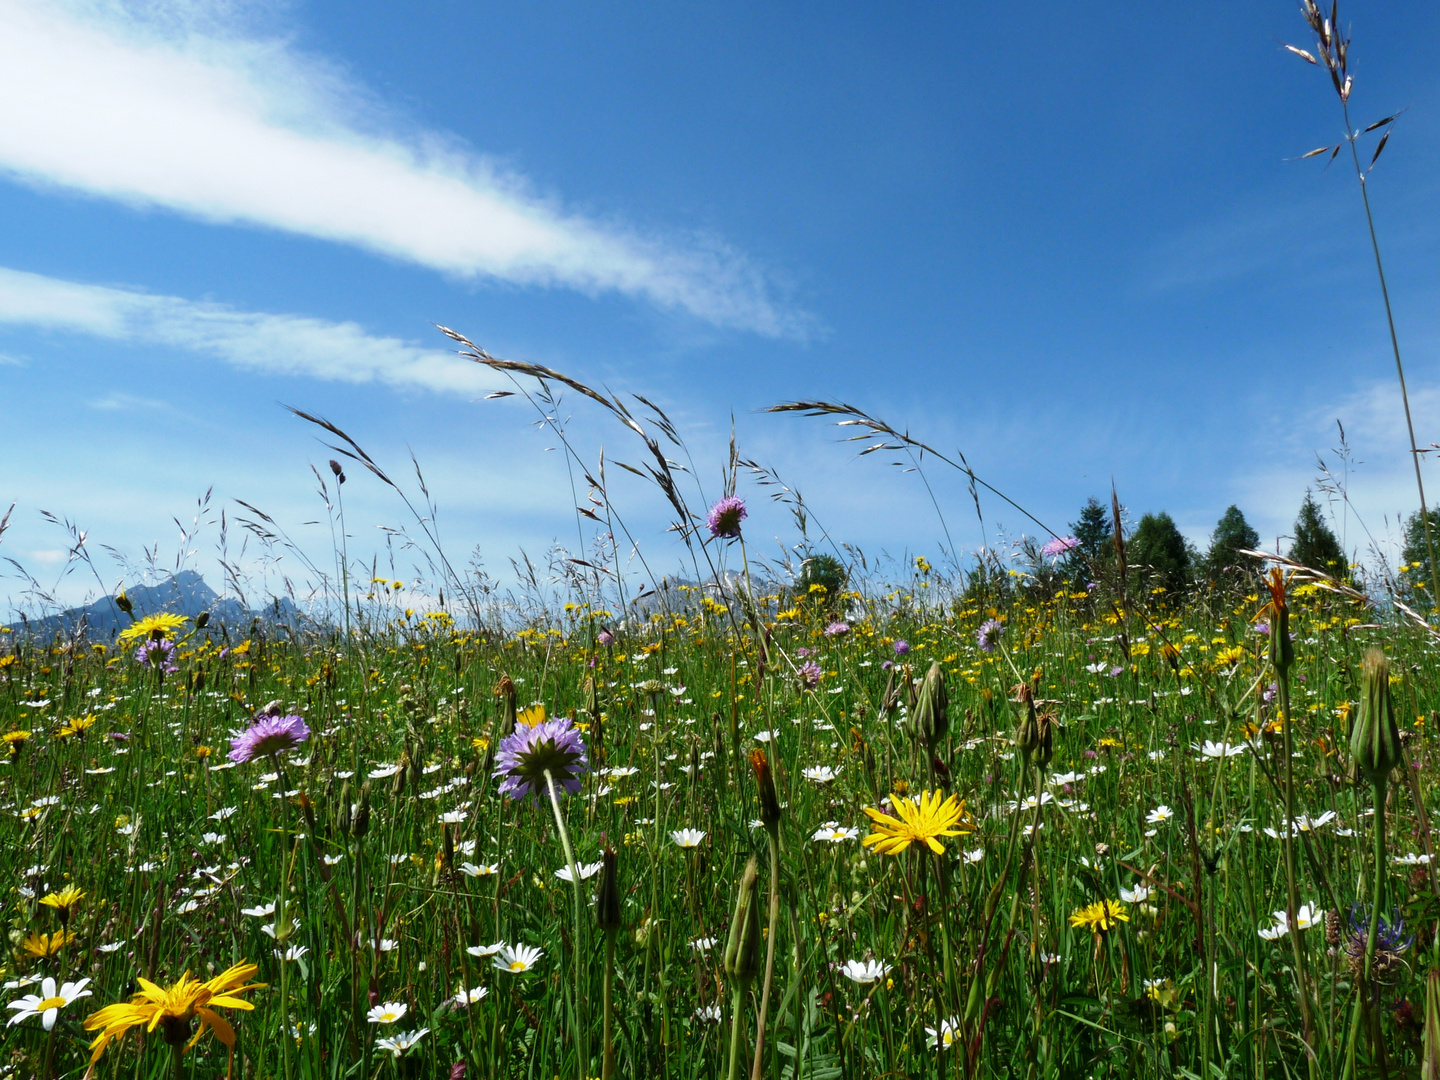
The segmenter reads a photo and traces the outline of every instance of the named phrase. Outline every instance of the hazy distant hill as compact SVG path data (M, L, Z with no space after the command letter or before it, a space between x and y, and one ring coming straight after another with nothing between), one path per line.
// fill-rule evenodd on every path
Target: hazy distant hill
M195 570L181 570L160 585L127 587L126 595L132 603L135 618L160 612L172 612L194 618L203 612L209 612L212 625L228 624L233 630L244 629L256 616L267 622L279 621L294 624L302 618L298 608L288 599L281 599L277 607L273 602L260 611L247 610L237 599L220 597ZM57 633L69 637L83 625L87 637L96 641L108 641L131 622L131 618L119 610L112 597L107 596L87 605L28 623L29 633L48 638ZM17 631L26 625L17 620Z

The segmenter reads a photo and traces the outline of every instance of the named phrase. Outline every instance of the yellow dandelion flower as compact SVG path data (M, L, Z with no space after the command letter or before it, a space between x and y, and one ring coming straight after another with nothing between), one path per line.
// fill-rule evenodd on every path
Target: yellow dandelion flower
M149 638L157 640L168 637L177 629L185 624L188 620L186 616L170 613L156 613L137 620L120 632L117 638L117 644L124 646Z
M53 955L66 945L74 941L77 935L73 932L63 929L52 934L38 933L32 932L23 939L21 946L31 957L41 958Z
M1101 934L1117 927L1120 922L1128 922L1129 918L1124 905L1116 900L1099 900L1079 909L1069 917L1070 926L1078 928L1082 927L1090 929L1094 934Z
M193 979L187 971L172 987L164 988L142 977L137 979L141 989L130 1002L106 1006L86 1019L84 1026L87 1031L100 1031L91 1044L91 1063L97 1062L110 1042L122 1037L130 1028L144 1026L148 1033L160 1028L168 1045L192 1048L208 1028L233 1053L235 1033L229 1022L214 1009L221 1008L253 1010L255 1005L237 996L266 985L246 983L258 970L256 965L241 962L206 983ZM198 1017L200 1024L192 1036L190 1029L192 1021Z
M49 906L59 911L67 913L76 906L86 893L72 884L67 886L58 893L51 893L40 899L39 904Z
M917 801L898 795L891 796L898 818L869 807L863 809L874 824L874 831L862 840L864 846L873 846L879 854L900 854L912 843L923 842L936 854L943 854L944 849L938 838L966 835L973 831L973 821L958 796L952 794L946 799L941 791L923 791Z

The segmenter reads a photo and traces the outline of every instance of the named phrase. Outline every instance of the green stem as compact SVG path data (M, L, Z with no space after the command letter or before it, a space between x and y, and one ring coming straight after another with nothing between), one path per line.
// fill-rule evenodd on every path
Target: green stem
M1314 1023L1305 973L1305 959L1302 935L1297 925L1299 902L1294 853L1295 808L1293 768L1293 732L1287 667L1277 666L1276 671L1282 721L1284 773L1285 827L1282 835L1287 894L1286 906L1302 1022L1303 1035L1306 1046L1314 1047ZM1313 1055L1306 1055L1312 1077L1316 1074L1316 1063ZM1276 627L1271 633L1282 632Z
M728 1080L738 1080L739 1074L740 1050L742 1042L742 1011L744 990L748 984L748 979L737 979L732 992L732 1026L729 1065L727 1073Z
M583 1013L583 975L582 918L581 879L561 810L555 781L551 771L547 769L545 773L550 801L571 876L573 893L576 1035L579 1080L587 1080L589 1064L586 1030Z
M760 1008L757 1023L757 1034L750 1080L761 1080L765 1031L770 992L772 984L779 909L779 857L778 822L767 825L770 854L770 889L766 963Z
M614 1076L615 1066L613 1039L613 977L616 930L606 929L606 950L603 987L603 1043L602 1080L610 1080Z

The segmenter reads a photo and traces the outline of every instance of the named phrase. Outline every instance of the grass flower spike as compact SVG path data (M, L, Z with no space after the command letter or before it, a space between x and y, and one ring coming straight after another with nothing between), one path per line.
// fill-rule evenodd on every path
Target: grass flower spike
M892 799L898 818L868 807L863 810L873 823L873 831L862 840L863 846L874 847L879 854L900 854L912 843L924 842L935 854L943 854L944 848L939 838L967 835L973 831L973 822L959 797L953 794L946 799L941 791L924 791L916 801L896 794Z

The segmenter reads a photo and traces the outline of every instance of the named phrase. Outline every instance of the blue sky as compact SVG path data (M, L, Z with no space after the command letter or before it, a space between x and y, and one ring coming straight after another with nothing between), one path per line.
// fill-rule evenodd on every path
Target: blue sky
M1199 542L1234 501L1269 541L1286 532L1342 420L1355 454L1350 497L1377 538L1416 505L1393 369L1353 171L1290 159L1341 135L1339 110L1324 74L1281 51L1281 40L1309 45L1293 3L1219 2L1199 16L1173 6L1126 2L1071 18L1050 5L606 4L44 2L0 1L0 216L0 404L7 433L0 504L18 503L0 550L68 599L99 587L88 572L63 575L67 540L42 509L84 528L107 587L122 571L101 545L169 566L183 552L214 580L214 528L183 549L178 531L205 490L233 518L240 498L267 511L317 560L330 549L310 468L331 456L279 402L330 417L399 477L412 449L427 474L451 558L477 547L501 578L511 555L577 541L564 463L516 400L481 401L497 378L457 359L433 323L454 326L497 356L533 362L664 405L687 438L708 495L717 493L733 413L741 452L777 467L833 535L872 552L937 554L944 532L917 479L840 444L833 427L759 412L787 398L844 398L951 452L1058 529L1113 481L1133 515L1164 508ZM1440 439L1436 266L1440 264L1440 83L1430 50L1440 24L1433 6L1358 0L1348 8L1358 123L1408 107L1370 183L1422 445ZM352 468L346 494L352 553L376 551L408 515L390 492ZM931 473L955 541L968 547L1034 528L992 500L982 535L958 476ZM657 493L618 481L611 494L656 566L679 561ZM637 460L635 438L582 403L566 401L574 443L588 459ZM773 552L797 540L789 518L746 482L751 549ZM272 574L304 572L292 555Z

